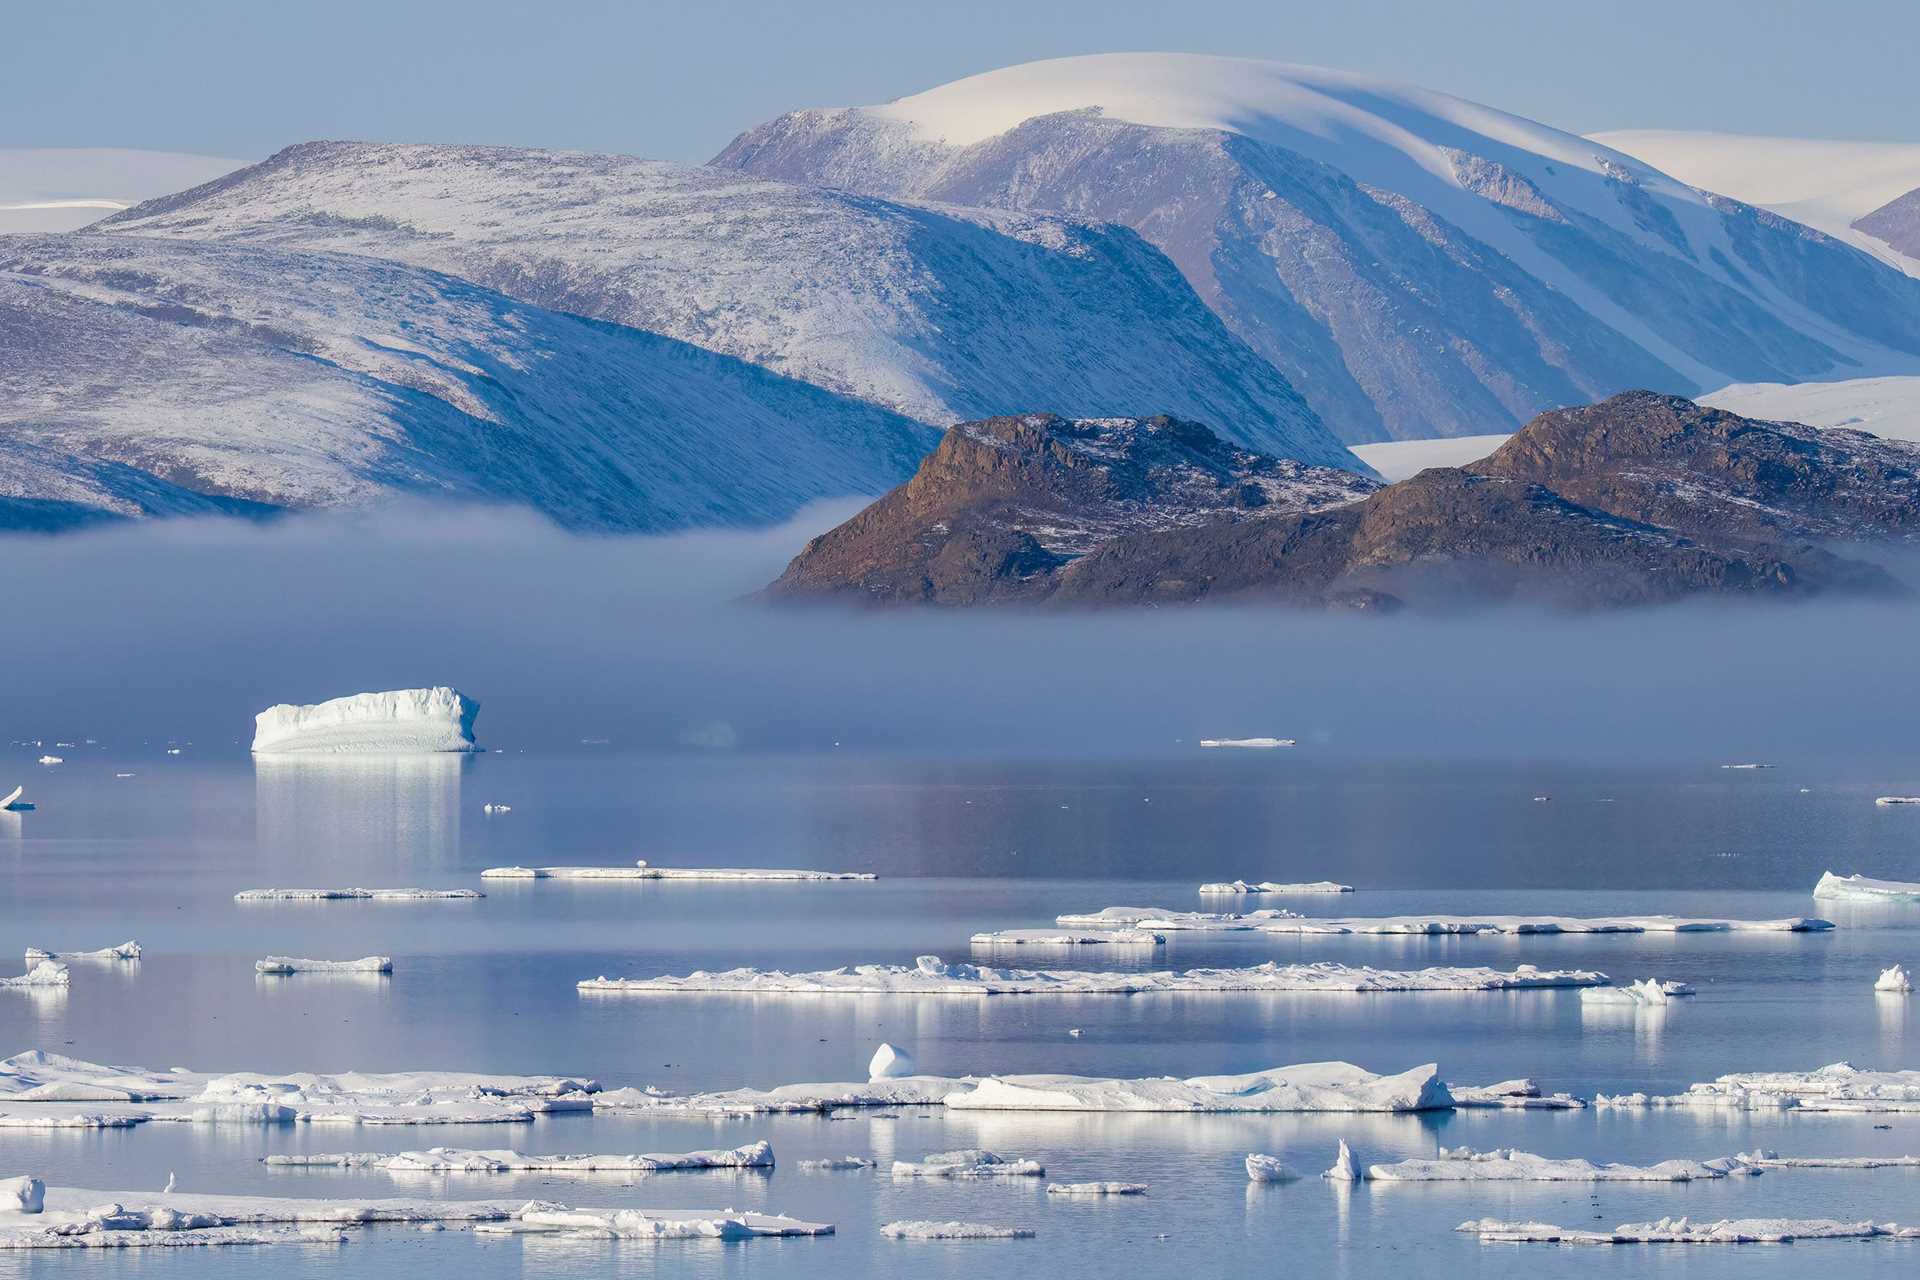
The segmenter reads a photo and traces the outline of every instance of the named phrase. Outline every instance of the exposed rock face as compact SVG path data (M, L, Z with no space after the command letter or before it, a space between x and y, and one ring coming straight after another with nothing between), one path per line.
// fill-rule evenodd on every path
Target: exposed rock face
M962 424L949 432L912 478L843 525L813 540L769 591L774 596L840 596L876 603L966 604L1042 599L1053 592L1060 571L1117 538L1197 525L1220 526L1266 521L1353 501L1378 489L1378 483L1350 472L1252 453L1222 440L1206 427L1174 418L1075 420L1040 413Z
M1677 397L1630 391L1593 405L1544 412L1472 470L1485 475L1538 483L1577 503L1703 539L1771 540L1815 538L1860 541L1920 540L1920 444L1878 438L1863 432L1753 420Z
M1910 257L1920 258L1920 188L1916 188L1856 220L1852 225L1857 230L1878 238L1899 252Z

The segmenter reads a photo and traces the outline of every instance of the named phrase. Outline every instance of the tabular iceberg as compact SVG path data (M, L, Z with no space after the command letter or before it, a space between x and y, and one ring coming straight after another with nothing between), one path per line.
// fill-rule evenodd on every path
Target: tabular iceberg
M22 976L0 977L0 987L23 988L36 987L66 987L69 982L69 972L65 965L46 960L33 964Z
M393 966L392 958L385 956L371 956L353 960L325 960L280 956L271 956L256 962L256 972L263 975L286 976L303 973L391 974Z
M677 868L653 866L643 859L632 866L562 866L534 867L513 866L488 868L481 872L482 879L531 879L647 881L791 882L872 881L878 878L874 873L775 868Z
M1920 883L1872 879L1859 874L1840 876L1830 870L1823 873L1813 892L1814 899L1853 901L1893 901L1920 902Z
M356 694L311 705L279 704L257 714L252 751L257 754L314 752L333 753L410 754L479 751L472 732L480 704L449 687Z
M1696 994L1695 989L1686 983L1649 978L1623 987L1599 987L1583 989L1579 996L1583 1004L1601 1004L1640 1007L1664 1006L1679 998Z
M993 1152L980 1149L964 1149L929 1155L917 1162L895 1160L892 1165L892 1175L897 1178L941 1178L971 1180L1011 1177L1044 1177L1044 1167L1038 1162L1027 1158L1005 1157Z
M1130 1196L1145 1195L1149 1189L1149 1184L1119 1181L1094 1181L1078 1183L1049 1183L1045 1192L1050 1195L1081 1197Z

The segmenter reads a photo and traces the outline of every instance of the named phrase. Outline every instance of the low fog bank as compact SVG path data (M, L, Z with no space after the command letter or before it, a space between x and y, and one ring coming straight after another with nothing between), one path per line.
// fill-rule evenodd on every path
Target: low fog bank
M1258 610L1173 610L1046 616L985 612L790 612L742 602L811 537L857 509L848 503L815 507L780 529L622 539L573 537L518 511L401 509L292 519L261 527L222 521L137 525L60 538L0 537L6 584L0 611L0 740L96 738L109 745L170 738L244 749L259 708L373 689L452 683L481 700L480 736L487 745L555 749L593 738L644 751L860 751L941 755L1145 755L1182 751L1200 736L1290 735L1332 751L1364 754L1755 759L1912 751L1917 739L1913 656L1920 648L1920 607L1829 602L1800 606L1703 606L1580 617L1505 610L1471 619L1341 616Z

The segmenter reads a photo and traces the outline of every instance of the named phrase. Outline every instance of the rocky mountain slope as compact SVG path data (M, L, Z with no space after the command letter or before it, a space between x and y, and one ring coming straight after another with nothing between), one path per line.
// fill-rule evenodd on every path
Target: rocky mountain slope
M1355 465L1278 372L1232 336L1164 256L1129 230L1067 218L908 204L624 157L486 147L307 143L196 189L139 205L98 225L99 233L352 253L397 261L459 277L524 303L661 334L943 428L958 420L1045 404L1086 416L1170 410L1216 422L1251 446L1317 463Z
M1494 432L1545 409L1643 385L1685 393L1736 383L1920 370L1920 283L1849 245L1732 198L1702 192L1606 146L1449 96L1339 72L1193 55L1098 55L1007 67L878 107L796 111L740 136L713 163L764 177L817 182L854 192L1060 212L1128 224L1166 252L1225 323L1283 372L1335 431L1348 441Z
M1879 239L1899 253L1913 259L1920 259L1920 187L1915 187L1853 222L1854 229Z
M1312 606L1456 608L1500 599L1589 608L1655 603L1696 596L1804 596L1826 591L1897 594L1904 589L1880 568L1817 548L1807 538L1905 529L1913 480L1881 443L1859 434L1752 422L1653 393L1634 393L1583 409L1544 415L1471 469L1433 468L1385 488L1302 472L1222 447L1202 426L1161 419L1084 424L1040 416L957 426L908 483L810 544L767 591L774 599L862 603L1110 605L1263 600Z

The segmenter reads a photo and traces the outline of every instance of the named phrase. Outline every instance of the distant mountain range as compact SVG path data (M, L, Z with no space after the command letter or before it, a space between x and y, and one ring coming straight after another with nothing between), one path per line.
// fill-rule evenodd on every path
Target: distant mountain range
M1813 542L1920 540L1920 444L1746 419L1659 393L1637 392L1538 416L1491 455L1463 468L1434 467L1389 486L1296 473L1238 496L1280 464L1229 449L1199 425L1162 420L1083 423L1041 416L956 426L909 483L810 543L766 593L775 600L892 604L1163 605L1226 601L1365 608L1462 608L1504 599L1588 608L1663 602L1699 595L1777 597L1831 592L1897 596L1906 590L1878 566L1832 553Z

